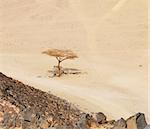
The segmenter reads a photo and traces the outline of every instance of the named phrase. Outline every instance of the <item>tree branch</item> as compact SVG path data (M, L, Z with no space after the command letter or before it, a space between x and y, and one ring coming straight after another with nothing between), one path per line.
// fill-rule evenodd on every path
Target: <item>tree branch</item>
M61 61L61 62L67 59L68 58L63 58Z
M56 58L60 63L61 61L60 57L56 57Z

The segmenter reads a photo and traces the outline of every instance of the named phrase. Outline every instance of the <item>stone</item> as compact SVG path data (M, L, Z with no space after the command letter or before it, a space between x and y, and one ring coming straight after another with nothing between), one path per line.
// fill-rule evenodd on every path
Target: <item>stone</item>
M41 121L40 127L43 128L48 128L49 126L49 124L47 120L42 120L44 121Z
M31 111L27 109L26 112L25 110L23 115L24 121L31 122L32 118L32 111Z
M91 125L92 116L89 114L83 114L81 118L78 122L77 125L77 129L89 129Z
M150 125L148 125L143 129L150 129Z
M138 113L136 114L133 116L132 116L126 120L127 124L127 128L129 129L133 128L131 129L144 129L147 125L147 123L145 119L145 115L142 113Z
M107 120L107 117L103 114L105 113L99 112L97 113L96 114L96 120L99 124L103 124L107 122L106 118Z
M119 120L115 122L113 129L126 129L127 127L126 121L122 118L120 119Z
M136 116L137 129L144 129L147 125L147 123L145 119L145 115L142 113L137 113Z

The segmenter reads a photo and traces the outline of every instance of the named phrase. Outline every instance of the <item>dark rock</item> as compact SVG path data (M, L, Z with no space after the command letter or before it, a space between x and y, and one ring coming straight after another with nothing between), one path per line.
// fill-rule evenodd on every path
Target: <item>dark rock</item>
M23 115L24 121L29 122L33 121L32 120L32 114L33 114L31 110L33 109L27 109L23 111Z
M147 125L147 123L145 119L145 115L142 113L137 113L136 115L132 116L126 120L127 124L127 127L130 129L130 128L137 129L144 129Z
M148 125L143 129L150 129L150 125Z
M92 120L92 116L89 114L83 114L81 117L81 118L77 123L76 129L89 129L91 125Z
M144 129L147 125L147 123L145 119L145 115L142 113L137 113L136 116L137 129Z
M97 113L96 114L96 120L99 124L103 124L107 122L106 118L107 120L107 117L103 114L105 113L99 112Z
M127 124L125 120L123 118L119 119L119 120L115 122L113 129L118 129L118 128L122 129L127 128Z

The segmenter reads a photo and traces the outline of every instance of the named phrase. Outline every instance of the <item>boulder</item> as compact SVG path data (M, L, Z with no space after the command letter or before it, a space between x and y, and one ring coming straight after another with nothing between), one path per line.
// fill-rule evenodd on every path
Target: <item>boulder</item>
M142 113L137 113L137 114L131 117L126 120L127 124L127 129L144 129L147 125L147 123L145 119L145 115Z
M122 118L117 121L115 123L114 127L111 129L127 129L127 125L126 121Z
M90 129L91 125L93 120L91 115L89 114L83 114L81 117L81 118L77 123L76 129Z
M97 113L96 114L96 120L98 124L103 124L107 122L106 118L107 120L107 117L103 114L105 113L99 112Z

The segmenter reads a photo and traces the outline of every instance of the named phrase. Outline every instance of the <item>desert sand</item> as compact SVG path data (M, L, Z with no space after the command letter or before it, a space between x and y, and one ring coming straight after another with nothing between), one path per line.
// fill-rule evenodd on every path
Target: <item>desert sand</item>
M7 75L45 91L49 91L77 105L84 111L91 112L101 111L111 118L117 119L121 116L125 118L137 112L142 112L146 114L146 117L150 116L150 111L148 114L148 44L147 46L148 38L148 23L147 8L148 2L145 0L60 0L43 0L45 1L37 0L0 0L0 71ZM77 53L79 57L79 59L64 62L62 66L81 69L84 74L63 76L60 78L48 78L48 71L55 65L56 60L40 53L47 48L70 49Z

